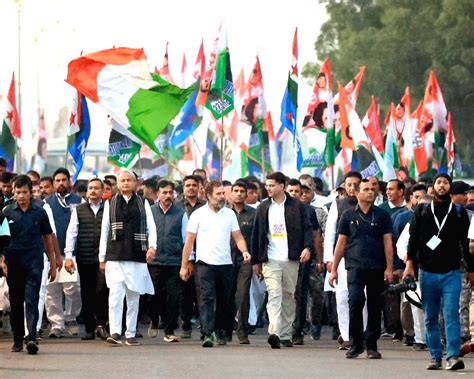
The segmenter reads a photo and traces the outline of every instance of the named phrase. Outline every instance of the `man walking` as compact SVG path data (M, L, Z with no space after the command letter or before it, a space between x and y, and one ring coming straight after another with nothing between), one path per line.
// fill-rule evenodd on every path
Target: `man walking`
M333 265L329 279L329 283L332 287L338 278L338 267L341 260L345 256L345 267L347 271L347 280L349 295L350 332L353 339L352 347L346 354L346 358L357 358L364 350L363 310L366 300L364 291L366 287L367 295L368 321L366 333L366 339L367 355L369 359L378 359L382 357L377 348L377 342L380 337L381 319L383 304L383 298L382 293L385 287L385 283L390 283L392 279L393 259L392 234L392 224L389 214L385 211L373 205L375 197L374 188L370 181L363 179L356 189L357 204L355 208L346 210L341 217L338 229L338 240L336 246Z
M211 181L206 185L205 192L208 200L207 204L193 213L188 224L185 244L183 252L180 275L183 280L188 280L193 270L189 257L196 240L196 271L195 278L200 291L198 300L202 329L204 334L203 347L214 347L214 332L217 332L217 344L226 345L225 331L230 329L233 321L232 308L230 301L230 294L232 287L232 273L233 269L230 245L230 238L232 237L242 255L244 262L249 262L251 257L247 250L246 242L240 231L236 216L233 211L225 207L225 194L223 184L217 181Z
M109 292L109 313L110 335L106 341L112 344L122 344L121 337L124 297L127 301L125 343L130 346L140 345L136 338L136 329L140 294L154 294L153 284L150 277L146 263L152 262L155 257L156 245L156 229L149 203L141 199L134 191L137 180L133 173L123 170L118 177L118 193L105 203L102 222L99 252L100 269L105 270L105 275Z
M254 271L258 277L264 279L267 287L268 295L267 311L270 323L268 329L269 335L268 342L273 349L278 349L282 346L291 348L292 324L295 319L295 301L294 297L298 276L299 263L304 263L309 260L313 243L312 230L307 211L302 203L285 193L285 177L280 171L267 175L266 186L269 197L258 206L252 237L252 262Z
M445 323L447 359L445 370L458 370L464 368L464 362L459 358L461 337L459 312L461 288L461 261L463 253L468 255L468 238L469 221L466 209L452 204L450 194L452 180L449 175L441 173L435 176L433 185L434 197L430 205L417 208L410 224L410 236L407 254L406 268L403 277L415 276L414 264L419 264L419 280L422 294L427 344L430 351L431 361L427 366L428 370L442 369L442 348L439 322L438 320L441 304Z

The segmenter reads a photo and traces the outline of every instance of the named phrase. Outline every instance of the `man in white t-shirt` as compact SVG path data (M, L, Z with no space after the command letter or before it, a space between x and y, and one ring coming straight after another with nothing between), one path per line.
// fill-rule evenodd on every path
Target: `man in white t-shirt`
M184 245L180 275L185 282L192 275L193 265L188 259L196 241L196 255L195 278L199 290L198 301L201 320L201 328L204 335L202 347L213 347L215 339L214 332L216 332L217 342L220 346L226 344L225 330L229 330L233 321L232 308L230 302L232 286L232 279L233 265L230 244L230 238L232 237L243 256L245 262L250 262L250 257L245 240L240 231L236 215L231 209L225 207L225 192L222 183L217 181L210 181L205 188L205 193L208 201L206 205L193 212L188 222L186 240Z

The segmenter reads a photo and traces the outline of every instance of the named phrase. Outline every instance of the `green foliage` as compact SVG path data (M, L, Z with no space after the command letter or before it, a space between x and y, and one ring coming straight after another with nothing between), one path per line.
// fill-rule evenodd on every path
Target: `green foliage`
M366 65L367 69L358 104L358 111L363 116L370 102L370 95L375 95L381 106L381 114L383 118L390 103L399 101L403 94L406 86L410 87L412 98L412 112L423 97L429 70L434 69L438 78L448 110L453 113L453 125L465 166L474 163L465 159L472 156L468 142L469 131L474 129L474 119L471 115L474 103L474 2L470 0L326 0L329 19L323 26L315 45L318 60L322 62L326 56L330 57L335 86L338 80L344 84L353 78L361 65ZM313 81L320 67L318 63L305 65L302 76Z

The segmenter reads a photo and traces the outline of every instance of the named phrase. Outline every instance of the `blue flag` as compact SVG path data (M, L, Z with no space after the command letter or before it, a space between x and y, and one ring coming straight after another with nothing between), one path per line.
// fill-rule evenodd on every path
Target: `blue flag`
M197 109L195 104L198 93L198 89L196 89L191 96L185 103L178 114L176 118L171 123L174 127L171 134L169 138L169 144L172 150L176 149L184 144L187 138L191 136L200 124L202 117L198 115Z
M74 172L72 180L75 183L82 169L91 128L90 123L90 119L86 99L85 97L77 93L77 96L74 107L71 113L68 134L68 151L72 158L74 167Z

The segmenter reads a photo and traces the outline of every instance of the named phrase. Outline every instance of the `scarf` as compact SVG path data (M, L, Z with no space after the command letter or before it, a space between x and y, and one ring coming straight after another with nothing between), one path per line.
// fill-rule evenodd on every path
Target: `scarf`
M122 195L118 194L111 198L110 203L110 208L111 240L115 241L123 237L123 204L124 204L121 200ZM148 248L146 228L146 214L143 200L138 196L133 194L129 201L130 203L135 197L140 213L140 233L134 233L134 241L140 241L142 250L146 251Z

